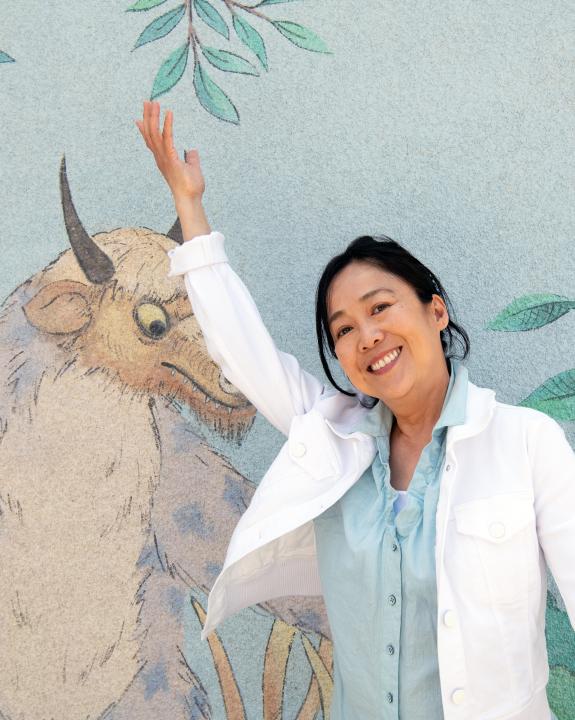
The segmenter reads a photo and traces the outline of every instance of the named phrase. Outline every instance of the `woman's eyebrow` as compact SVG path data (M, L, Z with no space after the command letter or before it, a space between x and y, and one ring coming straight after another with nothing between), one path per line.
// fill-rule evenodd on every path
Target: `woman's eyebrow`
M394 294L394 291L389 288L379 287L369 291L360 297L358 301L362 302L366 300L380 292L386 292ZM332 322L345 313L343 310L338 310L331 315L328 319L328 326L332 324Z

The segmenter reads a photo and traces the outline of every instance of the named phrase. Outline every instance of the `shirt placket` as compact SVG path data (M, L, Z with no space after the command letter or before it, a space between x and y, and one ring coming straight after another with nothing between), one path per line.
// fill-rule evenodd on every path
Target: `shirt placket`
M384 463L383 468L385 475L384 481L386 496L385 510L386 528L383 540L383 576L385 585L382 606L382 635L380 639L382 650L382 709L381 716L383 720L399 720L399 667L402 603L401 562L402 549L395 529L393 503L395 499L395 494L389 483L390 471L388 463Z

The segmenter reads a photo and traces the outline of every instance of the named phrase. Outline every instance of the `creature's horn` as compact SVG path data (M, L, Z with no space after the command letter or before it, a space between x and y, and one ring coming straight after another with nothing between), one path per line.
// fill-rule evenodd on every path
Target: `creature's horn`
M63 155L60 170L60 190L65 224L69 240L73 251L80 266L86 277L90 282L98 284L106 282L114 275L115 269L112 261L97 245L83 227L73 203L67 176L65 158Z
M179 218L177 218L173 225L168 232L167 235L169 237L177 243L181 245L184 241L183 237L182 230Z

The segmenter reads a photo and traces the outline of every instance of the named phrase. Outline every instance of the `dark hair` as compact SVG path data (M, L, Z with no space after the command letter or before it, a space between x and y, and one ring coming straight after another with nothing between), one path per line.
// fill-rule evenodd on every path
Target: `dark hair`
M335 388L347 395L354 396L355 393L342 389L334 380L326 358L326 347L332 357L336 357L333 340L329 329L327 305L327 295L331 284L335 276L350 263L358 261L372 264L402 279L411 286L422 303L430 303L434 294L440 296L446 304L450 320L448 325L441 333L442 346L447 362L451 358L466 359L470 350L470 340L465 330L455 322L452 304L445 290L436 275L397 242L383 235L374 237L370 236L361 236L352 241L344 252L332 258L324 269L319 281L316 294L316 330L321 363L329 381Z

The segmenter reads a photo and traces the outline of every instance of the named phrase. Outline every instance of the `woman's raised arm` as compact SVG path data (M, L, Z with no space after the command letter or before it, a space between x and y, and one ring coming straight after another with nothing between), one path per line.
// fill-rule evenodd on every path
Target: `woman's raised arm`
M205 185L197 150L186 151L185 162L179 158L173 144L173 112L167 111L162 133L159 128L160 106L155 102L145 102L143 120L136 123L172 193L186 242L169 251L171 261L170 276L182 274L194 313L202 330L208 351L229 381L237 387L276 428L287 435L292 418L309 410L324 389L323 384L301 368L294 357L278 350L264 325L250 293L227 261L221 233L211 231L202 203Z

